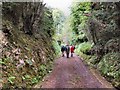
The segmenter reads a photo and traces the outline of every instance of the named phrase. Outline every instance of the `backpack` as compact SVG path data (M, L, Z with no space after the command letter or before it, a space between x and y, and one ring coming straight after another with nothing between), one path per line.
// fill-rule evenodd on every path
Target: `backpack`
M65 47L63 45L61 48L61 51L65 51Z
M70 47L68 46L66 46L66 52L69 53L70 49Z

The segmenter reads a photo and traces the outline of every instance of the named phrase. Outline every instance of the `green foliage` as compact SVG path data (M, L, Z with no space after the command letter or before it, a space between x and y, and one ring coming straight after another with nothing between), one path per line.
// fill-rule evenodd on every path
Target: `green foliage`
M8 80L10 84L14 84L15 77L14 76L10 76L8 79Z
M50 61L47 64L42 64L39 66L39 75L34 78L32 82L34 81L37 82L37 80L41 81L46 74L49 73L52 70L53 62L52 61ZM37 78L35 79L35 78ZM36 79L38 79L36 80Z
M63 42L62 38L63 34L62 33L64 28L65 16L64 16L64 13L61 10L58 9L53 9L52 15L53 15L53 20L54 20L54 28L55 28L55 34L53 38L57 41ZM57 47L55 47L55 50L57 50L56 52L58 52L58 48L57 48L58 46L56 45L57 43L56 42L53 42L54 45L57 46ZM56 44L55 43L56 43Z
M8 57L0 59L0 64L5 65L8 63L10 63L11 59Z
M35 84L39 82L38 78L36 77L31 80L32 84Z
M116 87L120 88L120 72L119 74L120 70L120 66L119 68L120 64L119 65L120 61L120 55L119 50L120 44L119 46L120 42L119 40L120 34L118 33L119 31L119 29L116 29L119 27L118 23L115 22L118 21L119 23L119 16L118 14L120 13L117 9L115 3L109 2L105 2L107 3L97 3L97 4L92 12L92 17L91 17L93 20L95 25L91 25L94 26L98 24L97 28L93 27L92 32L93 30L95 34L96 32L96 34L98 41L97 41L95 46L97 47L97 45L102 45L103 48L102 48L101 52L98 53L99 47L94 49L95 53L99 54L98 55L94 57L93 56L90 60L90 63L94 65L94 66L97 65L98 69L101 71L102 75L106 77L106 79L107 79ZM101 56L102 59L98 60L97 56ZM96 8L98 7L98 9L94 9ZM94 21L95 20L97 21ZM100 62L97 62L98 61Z
M54 35L55 34L54 23L52 12L52 9L49 9L45 7L44 14L42 19L42 28L44 32L48 32L47 33L50 37ZM40 29L41 27L41 26L39 27Z
M4 42L3 47L5 43L6 44L5 47L2 48L3 52L2 53L2 57L0 60L0 65L2 65L3 72L1 73L2 77L2 78L1 82L3 87L8 87L12 88L19 87L31 87L39 81L41 81L46 74L51 70L53 63L52 63L55 56L54 46L52 44L52 36L53 36L55 31L53 23L54 23L52 15L52 9L49 9L45 7L44 8L41 2L41 7L39 3L36 3L26 2L20 3L14 3L10 2L12 3L4 3L3 6L3 25L7 25L5 29L9 29L10 33L9 37L4 37L4 39L8 39ZM26 35L23 31L23 27L24 25L27 29L31 25L34 26L29 28L31 29L32 27L34 31L35 31L34 35ZM23 13L26 17L26 18L22 20L22 15ZM27 23L28 25L28 27L26 25L23 21L29 22L33 22L31 23ZM31 12L32 10L37 11L39 12L37 13ZM23 11L23 6L27 4L27 5ZM23 63L22 64L20 60L23 60L24 62L24 66ZM17 22L17 25L13 24L13 22ZM32 7L33 3L35 7ZM38 4L40 6L37 8ZM25 11L26 7L28 9ZM23 65L23 67L20 66ZM12 5L15 4L14 6ZM13 16L15 15L16 17ZM30 19L25 19L28 18ZM17 21L18 19L18 23Z
M65 17L63 12L61 10L57 9L53 9L53 17L55 26L57 26L57 25L62 23L63 22L64 22Z
M90 50L92 46L91 43L87 42L83 42L85 43L81 43L80 46L79 44L77 50L78 54L80 52L86 53Z
M96 55L93 56L91 56L91 57L88 61L88 63L92 66L96 68L96 65L99 64L95 62L98 60Z
M46 65L40 65L39 69L41 69L39 70L44 72L46 69Z
M26 60L26 63L30 65L33 65L33 62L30 60Z
M4 13L5 11L6 13L13 10L14 8L15 7L21 5L18 3L14 3L6 2L8 3L4 2L3 3L2 9Z
M119 12L117 10L115 3L111 2L102 3L104 2L100 3L96 3L96 4L95 8L90 12L92 12L91 15L90 19L93 24L89 26L89 30L91 31L92 40L96 43L99 41L104 45L107 41L115 37L119 37L120 35L118 32L120 31L116 28L118 27L116 22L119 16L118 14ZM96 8L98 7L98 9L94 9Z
M119 86L120 84L120 78L119 80L120 76L120 53L109 53L105 55L99 63L98 65L98 69L102 72L103 75L107 77L107 79L111 81L115 86Z
M72 14L71 12L72 17L72 21L71 25L73 30L76 34L79 34L79 30L80 31L79 29L83 30L81 29L84 29L84 27L86 23L85 23L88 18L88 17L85 16L85 13L89 13L90 11L90 7L91 3L87 2L82 3L78 2L77 2L73 4L71 8ZM81 28L79 28L79 27L80 27Z
M65 20L65 18L64 14L61 10L57 9L53 9L52 11L54 11L52 13L54 22L54 26L56 30L56 34L61 34L62 32L63 24Z
M25 79L30 79L31 78L30 75L26 74L28 75L25 75Z
M120 43L119 39L120 35L118 27L120 26L120 21L119 17L120 9L120 3L114 3L110 2L102 3L104 2L98 3L86 3L88 2L83 3L77 2L76 4L75 2L71 8L72 12L71 13L71 27L72 29L75 33L72 39L72 43L75 43L77 48L76 51L83 59L87 61L88 64L98 68L105 77L110 81L111 81L114 86L119 88L120 86L120 69L119 65L120 61L119 47L120 47L119 43ZM89 42L94 42L94 46L91 50L92 45L90 44L86 44L85 39L87 40L88 38ZM89 50L96 55L92 56L85 53L89 51ZM90 7L94 4L95 4L95 7L93 8ZM117 9L116 7L117 5ZM79 44L80 43L82 44ZM111 52L113 53L110 53Z
M57 56L58 55L60 54L60 48L61 48L57 41L53 41L53 45Z
M90 61L91 57L91 55L87 55L82 52L79 52L78 54L82 59L86 61L88 65L91 65Z
M4 64L5 66L5 62L2 61L2 59L0 59L0 64Z
M119 51L120 47L120 40L117 36L117 38L115 38L108 40L104 47L108 52L115 52Z
M39 74L41 77L45 76L47 73L47 69L46 65L42 64L41 66L40 64L39 71L40 71Z

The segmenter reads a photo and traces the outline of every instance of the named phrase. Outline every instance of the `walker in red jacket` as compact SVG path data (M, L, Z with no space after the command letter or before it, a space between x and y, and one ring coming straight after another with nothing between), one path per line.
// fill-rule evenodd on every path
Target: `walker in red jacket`
M74 46L71 46L70 50L71 52L71 57L73 57L73 55L75 48Z

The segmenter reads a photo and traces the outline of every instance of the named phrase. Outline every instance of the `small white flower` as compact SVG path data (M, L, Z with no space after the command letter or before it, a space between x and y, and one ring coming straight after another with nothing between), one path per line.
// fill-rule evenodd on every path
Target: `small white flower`
M23 59L20 59L19 61L21 65L24 65L25 63Z

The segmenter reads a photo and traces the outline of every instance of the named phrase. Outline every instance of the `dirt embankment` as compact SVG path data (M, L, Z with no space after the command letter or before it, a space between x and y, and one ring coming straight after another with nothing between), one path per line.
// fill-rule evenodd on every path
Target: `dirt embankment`
M0 86L5 87L31 87L42 79L48 72L51 68L52 64L55 54L54 49L52 46L52 39L42 32L40 33L39 38L36 38L33 36L28 35L23 32L24 31L19 30L19 28L18 26L14 26L11 21L5 20L3 18L3 28L4 34L1 30L0 35L2 34L2 36L0 38L0 53L1 51L0 58L0 69L2 69L2 73L1 74L2 78L0 81L2 84Z

